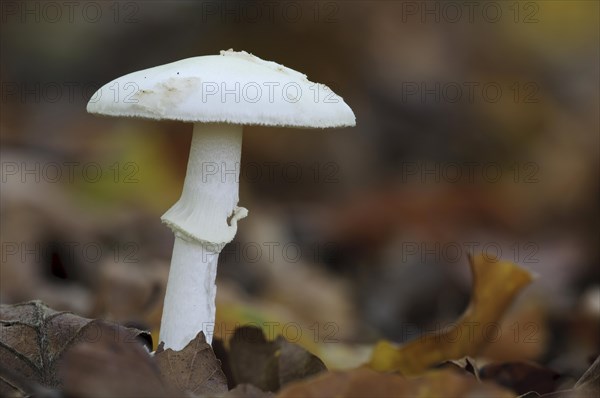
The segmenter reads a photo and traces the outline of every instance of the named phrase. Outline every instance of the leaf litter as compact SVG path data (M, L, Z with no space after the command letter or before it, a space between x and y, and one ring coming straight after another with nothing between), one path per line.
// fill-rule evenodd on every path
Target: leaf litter
M473 325L484 325L499 322L520 292L533 281L533 274L513 263L477 256L470 259L473 282L471 301L464 313L453 326L436 335L426 334L401 346L383 340L376 344L369 362L363 366L345 371L328 370L320 359L299 345L289 342L282 335L271 341L267 340L260 328L249 326L237 328L228 345L220 343L217 357L201 331L182 351L164 350L161 344L154 354L150 353L151 339L147 332L99 320L83 318L71 313L56 311L38 301L0 306L0 395L21 397L61 395L84 397L122 396L153 397L171 396L240 398L291 397L439 396L526 397L573 397L596 396L600 393L600 358L596 360L584 375L570 388L560 390L560 373L530 362L481 363L477 357L485 351L487 341L478 334L456 333L458 329Z

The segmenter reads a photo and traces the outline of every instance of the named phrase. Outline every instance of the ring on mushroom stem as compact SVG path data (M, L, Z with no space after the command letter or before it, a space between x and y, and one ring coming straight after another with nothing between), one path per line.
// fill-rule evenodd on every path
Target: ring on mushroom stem
M219 254L224 245L233 240L237 230L237 221L247 216L248 210L238 206L238 184L243 125L256 125L305 128L325 128L355 126L355 115L344 100L324 85L310 82L305 75L277 63L263 60L249 53L227 50L217 55L194 57L128 74L116 79L100 88L88 103L87 112L104 115L136 117L160 120L175 120L194 123L187 171L181 197L162 217L162 221L174 231L175 240L161 323L159 340L164 342L164 349L182 350L202 329L210 345L212 338L215 319L216 273ZM208 163L234 174L231 178L223 178L223 173L205 173ZM115 84L118 89L126 90L134 87L136 92L123 98L105 94L114 92Z

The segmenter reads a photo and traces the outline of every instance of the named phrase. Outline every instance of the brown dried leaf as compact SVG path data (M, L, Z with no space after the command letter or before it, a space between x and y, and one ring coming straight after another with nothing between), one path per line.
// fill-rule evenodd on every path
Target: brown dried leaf
M245 326L236 329L234 334L229 343L229 361L236 384L246 383L254 385L264 391L275 391L279 389L278 361L276 354L278 348L275 342L268 342L260 328Z
M261 329L254 327L247 326L236 329L235 333L230 342L230 350L229 357L233 375L236 383L248 383L258 387L264 391L276 391L291 382L303 379L326 370L324 363L317 357L298 345L288 342L284 337L280 336L274 341L267 341Z
M51 395L51 389L42 386L16 373L11 369L7 368L0 364L0 396L3 396L15 398L22 398L32 396L42 396Z
M214 353L216 357L221 363L221 368L226 377L228 384L228 388L232 389L236 386L230 364L229 355L224 343L221 339L213 337L213 340L211 345Z
M309 352L299 345L288 342L283 336L278 336L275 342L279 349L278 353L275 354L278 356L279 374L279 386L282 387L294 381L301 380L327 370L325 364L316 356Z
M574 387L579 390L593 391L595 394L600 395L600 355L586 371L577 382Z
M478 380L480 380L479 373L479 369L473 359L468 357L464 357L464 358L456 360L449 360L444 362L440 364L435 368L440 369L453 369L461 372L465 374L470 374Z
M13 385L30 393L37 384L53 388L60 386L61 382L56 372L64 352L76 344L83 342L89 342L98 339L102 322L83 318L68 312L59 312L49 308L38 300L14 305L0 305L0 362L5 367L10 369L10 373L3 372L0 395L14 393ZM150 337L144 332L115 325L109 325L116 334L131 341L139 337ZM21 380L10 380L10 374L16 375ZM25 387L23 381L30 385Z
M221 368L220 361L216 358L211 346L207 344L203 332L200 332L187 346L180 351L175 351L171 349L163 350L163 343L160 344L155 354L155 360L165 381L180 391L200 395L204 394L211 395L227 392L227 380Z
M265 392L254 386L250 384L241 384L236 387L223 396L223 398L272 398L276 396L271 392Z
M281 391L276 397L281 398L288 398L303 397L307 398L336 397L344 398L359 397L449 397L457 398L470 396L499 398L504 397L516 397L512 393L500 387L484 383L480 383L471 376L462 374L452 370L442 370L430 371L419 377L407 378L394 374L382 374L366 368L359 368L346 372L328 372L306 381L293 383Z
M369 366L373 369L380 371L399 371L406 375L421 373L430 367L443 361L469 356L476 356L486 344L485 333L480 332L490 325L495 325L501 318L519 292L533 280L533 276L526 270L511 262L495 260L480 255L470 259L471 270L473 275L473 290L470 304L458 322L442 332L425 334L419 338L402 346L398 347L387 341L383 340L376 345ZM477 333L470 333L472 327L477 327Z
M114 397L141 397L148 398L155 397L174 396L172 392L163 384L159 370L146 349L137 341L128 341L115 333L116 329L107 325L101 325L99 329L100 336L95 342L83 342L66 351L58 371L64 386L64 391L67 396L91 398Z
M520 395L533 391L539 394L547 394L555 391L559 385L560 374L550 369L526 362L514 362L510 363L497 363L489 364L481 368L479 373L481 380L488 380L493 381L514 391Z

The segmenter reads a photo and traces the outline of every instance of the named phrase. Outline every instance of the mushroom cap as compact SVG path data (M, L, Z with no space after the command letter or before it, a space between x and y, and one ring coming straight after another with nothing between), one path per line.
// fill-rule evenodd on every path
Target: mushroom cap
M305 75L277 63L263 60L244 51L238 52L228 50L216 55L194 57L131 73L116 79L100 88L89 101L87 107L88 112L102 115L135 117L162 120L175 120L191 122L210 122L249 125L283 126L313 128L355 126L355 116L349 106L327 86L309 81Z

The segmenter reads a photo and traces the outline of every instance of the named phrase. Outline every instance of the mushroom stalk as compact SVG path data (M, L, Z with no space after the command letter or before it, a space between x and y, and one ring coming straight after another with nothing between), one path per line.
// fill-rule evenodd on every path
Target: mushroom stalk
M237 230L237 221L247 215L247 209L237 207L242 136L242 125L195 123L187 170L181 197L178 202L163 215L162 219L174 232L175 240L161 322L160 337L165 349L181 350L202 330L209 344L212 340L215 318L216 274L219 254L225 244L232 240Z
M164 342L164 348L171 348L177 351L183 349L202 329L210 345L214 329L215 315L216 280L217 265L219 254L210 251L205 246L186 239L176 234L162 316L159 341Z

